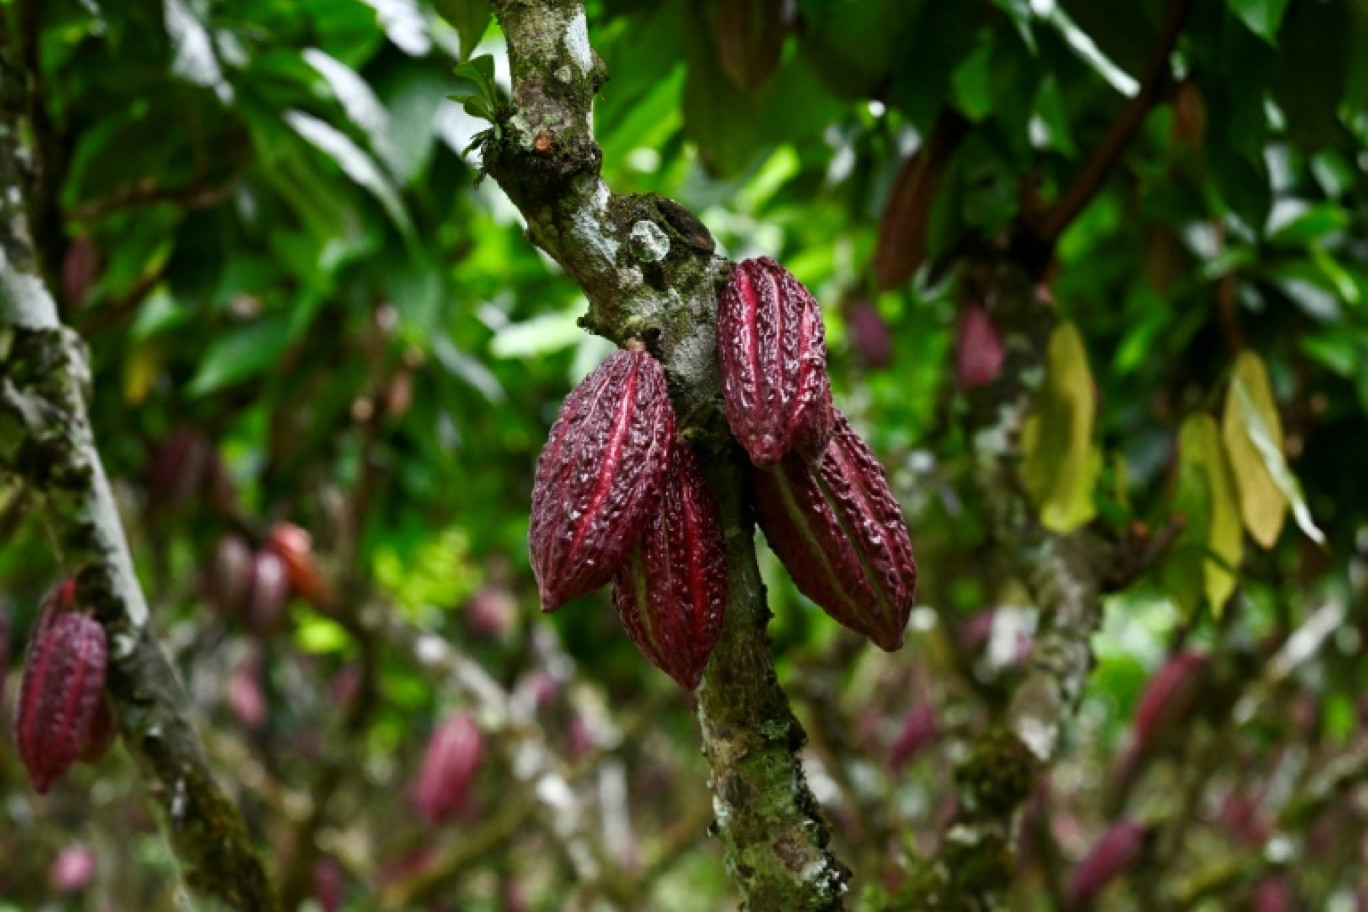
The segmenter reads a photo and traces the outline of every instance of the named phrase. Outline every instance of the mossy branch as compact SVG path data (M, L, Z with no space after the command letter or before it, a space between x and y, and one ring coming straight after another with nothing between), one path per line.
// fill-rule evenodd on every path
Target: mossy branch
M84 347L74 332L60 324L56 306L38 272L25 215L27 176L22 166L20 78L5 50L0 51L0 208L0 323L0 472L13 474L42 499L46 522L65 566L78 570L80 604L91 607L107 633L110 646L107 688L116 706L122 742L137 762L162 811L165 834L180 863L187 888L208 908L271 910L279 908L266 872L251 846L240 812L216 781L191 718L190 701L155 638L112 493L93 438L84 400L91 376Z
M729 264L714 255L714 241L699 220L674 201L652 195L614 195L600 176L601 151L592 139L591 100L607 74L589 44L584 8L578 0L501 0L493 5L508 42L515 97L483 147L485 168L523 213L531 240L555 259L586 293L590 304L584 327L621 345L639 338L667 369L681 433L699 452L722 513L727 538L729 583L726 627L701 686L699 712L705 753L711 766L717 834L725 846L725 860L748 909L789 911L841 909L848 873L827 847L829 833L805 780L797 752L806 738L777 680L766 634L769 613L754 551L754 527L743 494L742 454L728 433L720 405L715 328L717 282L725 278Z

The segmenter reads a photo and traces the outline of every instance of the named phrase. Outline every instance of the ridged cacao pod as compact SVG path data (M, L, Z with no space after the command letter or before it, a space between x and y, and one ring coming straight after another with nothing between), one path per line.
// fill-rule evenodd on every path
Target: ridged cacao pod
M687 690L696 688L721 633L727 594L725 544L720 517L693 450L683 444L673 447L660 504L641 539L613 580L613 604L631 641L654 664Z
M645 351L619 351L612 356L567 396L538 463L533 491L529 541L532 567L540 588L542 611L551 611L608 583L622 564L656 506L676 424L662 366Z
M107 658L106 633L98 623L85 615L66 613L55 618L31 643L21 686L14 734L18 752L36 791L43 794L77 760L85 746L102 696Z
M885 471L842 414L835 411L836 431L816 467L791 454L775 469L753 471L752 476L758 519L772 550L779 556L799 589L840 623L866 636L889 652L901 647L916 593L917 570L909 535L900 507L888 486Z
M483 752L483 736L473 715L459 712L441 724L433 734L427 747L419 777L412 794L412 800L424 819L434 826L453 815L464 807Z
M1074 870L1068 892L1070 907L1084 907L1095 901L1106 887L1136 864L1142 855L1147 837L1147 829L1136 821L1122 820L1108 829Z
M1001 335L985 308L977 304L972 304L963 310L959 319L956 341L956 373L960 386L967 390L987 385L997 378L1005 359L1005 352Z
M826 366L825 331L820 307L808 290L781 265L765 257L738 262L719 300L717 333L724 402L730 429L757 467L775 466L794 448L810 460L821 455L832 430L832 398Z

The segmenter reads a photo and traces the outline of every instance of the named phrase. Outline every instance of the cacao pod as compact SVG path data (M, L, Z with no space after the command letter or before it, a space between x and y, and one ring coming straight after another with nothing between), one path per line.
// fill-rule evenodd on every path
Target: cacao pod
M322 912L339 912L343 905L345 882L343 871L337 863L331 859L323 858L315 863L313 873L313 892L314 898Z
M291 589L305 600L317 606L326 606L330 600L328 586L314 553L310 534L304 529L291 523L277 522L269 529L267 546L277 554L284 563Z
M222 537L218 542L208 565L203 574L202 590L204 599L225 618L233 618L245 614L249 606L253 586L254 558L251 548L241 536L230 534Z
M793 453L774 469L753 471L752 478L759 521L770 546L788 570L798 588L838 622L868 637L885 651L899 649L915 599L917 570L909 535L900 507L888 486L884 470L841 412L835 412L836 431L816 467L811 467Z
M515 624L518 611L517 601L507 589L499 585L491 584L483 587L472 596L466 610L466 622L474 632L485 636L500 637L508 635Z
M37 634L30 648L21 684L15 730L17 750L36 791L42 794L77 760L85 746L103 693L108 648L104 630L96 621L82 614L63 613Z
M529 541L532 567L540 588L542 611L551 611L608 583L638 539L657 500L674 432L674 415L661 365L645 351L621 351L614 354L567 396L538 462L533 491Z
M696 688L721 633L727 594L725 543L719 514L692 448L682 444L673 447L660 504L640 540L614 578L613 603L630 640L654 664L687 690Z
M1074 870L1068 892L1070 906L1074 908L1085 907L1096 900L1106 887L1136 864L1143 853L1148 831L1145 827L1134 821L1122 820L1108 829Z
M1169 658L1152 677L1146 686L1137 705L1133 722L1134 743L1143 751L1148 749L1182 723L1195 703L1200 691L1208 662L1206 654L1184 650Z
M211 470L215 452L209 440L193 428L182 426L163 439L154 449L148 466L147 489L149 505L153 510L174 510L186 504L192 496L203 491Z
M794 448L810 460L821 455L832 430L832 398L826 366L825 333L820 307L808 290L781 265L765 257L738 262L719 300L717 331L724 404L730 428L757 467L775 466Z
M270 636L279 630L285 618L289 600L290 590L287 565L273 549L263 548L254 554L252 572L252 582L247 604L247 619L252 629L262 636Z
M95 877L97 869L97 860L95 852L90 846L78 843L66 846L54 860L49 872L49 878L54 890L60 893L72 893L79 892L89 887Z
M229 678L226 699L229 709L242 725L249 731L259 731L265 722L267 715L267 704L261 681L262 669L261 653L253 649L242 660Z
M859 361L869 368L876 369L886 367L891 363L893 356L893 339L887 323L875 305L866 299L860 298L850 303L846 309L846 328L849 344Z
M67 249L62 266L62 287L65 305L76 309L84 303L87 295L99 277L102 265L101 253L94 240L90 235L82 235L72 239Z
M478 769L483 750L483 737L474 716L469 713L460 713L452 716L439 726L428 743L418 780L412 793L412 800L423 818L434 826L453 815L465 806L470 786Z
M956 149L968 133L969 121L947 108L939 116L925 145L904 162L891 188L881 219L872 265L876 288L881 291L898 287L907 282L926 259L928 230L938 190Z
M1300 906L1289 878L1285 875L1279 874L1266 877L1260 882L1255 892L1252 912L1290 912Z
M762 85L778 65L787 28L784 15L784 0L720 0L716 25L716 36L721 69L735 86L743 91L750 92Z
M100 698L79 758L80 762L90 765L98 763L111 748L118 735L117 722L113 705L107 693L103 693Z
M987 385L997 377L1006 358L1002 338L986 309L979 304L971 304L962 311L958 324L956 340L956 373L960 386L967 390Z

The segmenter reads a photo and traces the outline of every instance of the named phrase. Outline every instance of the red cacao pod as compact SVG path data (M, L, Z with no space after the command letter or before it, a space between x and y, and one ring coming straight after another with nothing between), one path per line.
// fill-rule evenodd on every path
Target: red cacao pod
M1003 366L1005 354L1001 335L985 308L977 304L971 304L962 311L959 319L956 341L956 375L961 387L967 390L987 385L995 379Z
M90 765L98 763L108 752L118 735L117 720L113 705L107 693L103 693L100 698L79 758L80 762Z
M82 235L70 240L62 266L62 288L64 296L64 303L74 308L83 304L90 290L99 277L102 266L102 255L91 235Z
M533 492L529 541L532 566L540 588L542 611L551 611L608 583L622 564L656 505L676 423L662 367L645 351L620 351L613 355L567 396L538 463Z
M306 601L317 606L326 606L330 600L327 583L313 550L312 537L305 529L291 523L277 522L269 529L267 546L279 556L285 565L289 582L293 591Z
M518 611L517 599L501 585L491 584L483 587L472 596L465 613L467 623L474 632L486 636L499 637L508 635L512 630Z
M934 203L941 183L953 155L968 131L969 121L947 109L938 119L925 145L904 162L891 188L881 219L872 265L876 288L881 291L901 286L909 280L926 258L927 235Z
M727 594L725 543L719 514L693 450L683 444L673 447L660 504L640 540L614 579L613 603L630 640L654 664L687 690L696 688L721 633Z
M226 699L229 709L242 725L249 731L259 731L264 724L267 716L267 704L261 681L262 671L261 653L254 650L248 653L229 677Z
M799 589L841 624L865 635L882 648L890 652L900 648L915 599L917 570L908 531L899 505L889 489L884 470L842 414L835 411L836 431L815 468L792 454L774 469L753 471L752 479L759 522L772 549L779 556Z
M1133 721L1134 742L1139 750L1144 751L1152 747L1156 741L1176 728L1188 714L1197 699L1208 663L1207 655L1198 652L1184 651L1171 656L1149 680L1137 705Z
M1107 886L1135 865L1142 855L1147 835L1147 829L1136 821L1122 820L1111 827L1098 841L1074 870L1068 892L1070 906L1076 908L1086 906L1095 901Z
M147 487L149 505L155 510L175 509L187 503L191 497L204 490L216 454L209 440L193 428L182 426L174 431L159 443L153 451L148 468Z
M331 859L323 858L315 863L313 873L313 892L315 900L323 912L338 912L342 908L345 890L345 879L341 867Z
M717 331L724 402L730 429L757 467L775 466L794 448L811 460L822 453L832 429L832 398L826 366L825 333L820 307L808 290L781 265L765 257L738 262L719 300Z
M271 548L262 548L253 556L252 583L247 605L247 619L251 627L260 635L268 636L278 631L285 618L290 592L288 569L282 558Z
M217 612L225 618L239 617L247 611L253 586L254 556L248 543L240 536L231 534L221 537L203 573L202 595Z
M66 846L54 860L49 872L49 876L53 889L60 893L74 893L86 889L94 880L97 870L97 856L90 846L78 843Z
M478 769L483 751L483 737L474 716L469 713L459 713L450 717L437 728L427 746L419 777L412 793L412 800L424 819L434 826L455 814L465 806L470 786Z
M106 633L97 622L83 614L66 613L59 616L32 641L22 679L15 728L15 738L19 755L37 792L46 793L54 782L76 761L85 746L103 691L107 657Z
M860 362L872 369L887 367L893 359L893 339L888 325L876 306L870 301L861 298L855 300L848 305L845 316L847 337L851 348Z

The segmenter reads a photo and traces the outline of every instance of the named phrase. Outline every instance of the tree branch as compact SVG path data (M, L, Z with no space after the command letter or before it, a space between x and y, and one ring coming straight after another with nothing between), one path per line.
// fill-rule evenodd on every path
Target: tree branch
M81 567L78 580L81 603L92 607L107 633L110 646L107 688L116 704L123 743L139 765L163 811L166 836L181 863L187 886L210 906L262 911L278 908L265 871L253 851L238 809L214 780L192 720L188 699L155 638L114 499L93 439L84 398L91 374L80 338L59 322L56 306L37 269L25 212L27 183L20 165L22 93L7 50L0 62L0 226L0 470L20 476L30 491L41 495L47 523L67 567Z
M589 46L584 8L577 0L500 0L494 5L508 43L515 99L483 146L484 166L527 218L529 239L549 253L584 290L591 304L583 326L620 344L641 338L667 369L682 436L699 449L722 514L727 540L728 600L726 626L703 682L698 709L705 753L712 768L716 832L724 843L726 864L750 910L840 909L848 873L827 848L829 836L796 754L806 738L778 684L765 632L769 617L753 544L753 524L743 496L743 464L720 411L715 332L716 291L727 264L713 256L714 241L698 219L676 203L656 195L621 196L611 193L600 174L601 151L592 139L591 102L606 73Z
M1170 58L1193 5L1191 0L1174 0L1161 29L1152 55L1142 79L1138 93L1126 104L1073 181L1035 224L1026 225L1017 240L1022 249L1023 261L1034 274L1039 274L1047 264L1060 237L1096 194L1151 111L1161 99L1170 74Z

